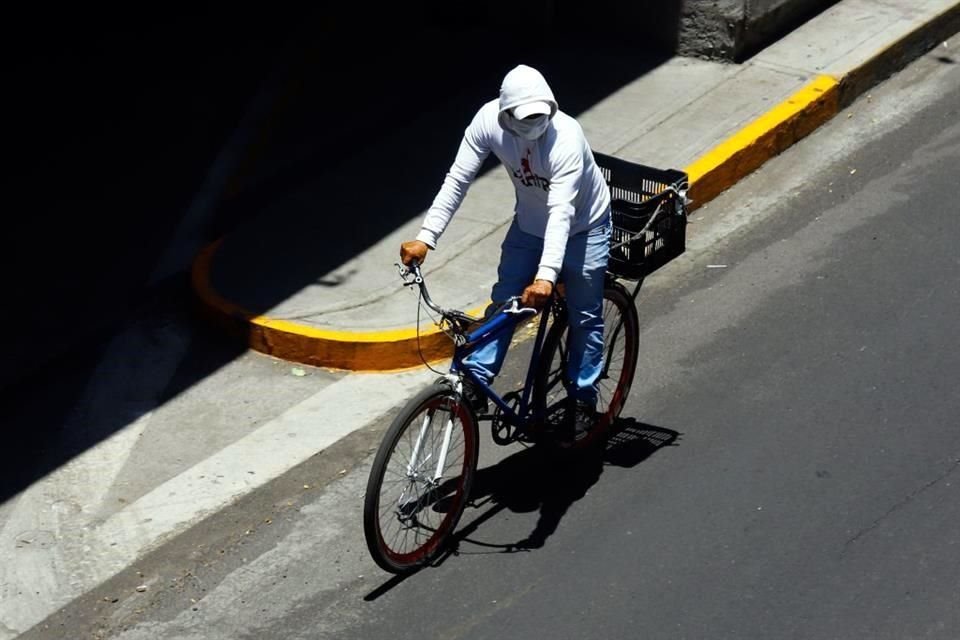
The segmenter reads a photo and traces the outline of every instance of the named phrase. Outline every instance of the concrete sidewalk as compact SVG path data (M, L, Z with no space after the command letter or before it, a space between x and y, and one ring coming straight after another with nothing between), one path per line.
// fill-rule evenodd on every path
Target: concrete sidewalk
M282 359L319 366L358 371L390 371L419 366L416 296L401 286L395 266L401 241L413 238L444 174L420 172L417 143L425 136L444 149L447 166L454 155L466 118L442 130L431 130L436 114L424 111L419 120L391 133L381 144L355 153L346 167L325 174L273 199L251 223L205 248L195 261L192 283L207 315L253 348ZM873 85L960 29L960 4L954 0L843 0L743 64L737 65L676 57L650 63L643 73L576 113L594 150L646 165L685 170L690 177L693 208L699 207L838 113ZM424 269L432 295L440 305L476 311L486 305L495 273L500 242L512 217L513 196L510 181L499 166L479 176ZM434 359L448 355L451 345L426 317L421 317L419 341L425 355ZM575 61L599 69L618 64L598 51L596 59ZM554 87L561 110L577 97ZM345 215L349 223L333 238L328 226ZM391 220L371 234L385 208L393 208ZM588 89L593 78L585 70L579 81ZM490 85L488 97L495 97L499 85Z

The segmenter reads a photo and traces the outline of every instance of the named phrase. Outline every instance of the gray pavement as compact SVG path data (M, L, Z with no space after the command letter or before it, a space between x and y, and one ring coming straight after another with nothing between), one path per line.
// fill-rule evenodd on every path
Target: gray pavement
M486 99L496 91L498 78L489 75L487 92L453 96L447 114L424 112L385 134L383 146L359 149L342 147L343 162L310 178L257 192L264 205L243 227L220 240L194 274L200 299L214 318L242 331L250 346L282 359L332 367L316 354L357 353L370 344L384 348L364 363L390 365L410 355L410 343L385 339L410 332L416 320L416 299L399 285L394 264L401 239L411 238L445 171L476 98ZM143 422L186 411L169 402L164 410L145 413L96 446L90 447L0 506L3 550L0 554L0 638L13 637L187 529L361 429L377 423L434 375L420 367L405 373L326 375L314 395L302 388L274 414L262 416L208 444L187 438L164 445L184 450L176 470L143 475L144 461L157 464ZM600 50L588 61L572 50L544 60L559 72L555 89L561 105L572 104L595 149L640 163L689 170L702 206L719 186L728 185L829 118L891 71L955 33L960 25L960 2L941 0L873 2L845 0L740 66L685 59L617 58ZM512 195L498 166L480 178L426 266L434 297L445 306L483 306L494 276L497 244L509 220ZM115 503L118 481L136 479L136 492ZM236 394L257 398L258 390L236 387ZM956 56L953 38L943 57Z

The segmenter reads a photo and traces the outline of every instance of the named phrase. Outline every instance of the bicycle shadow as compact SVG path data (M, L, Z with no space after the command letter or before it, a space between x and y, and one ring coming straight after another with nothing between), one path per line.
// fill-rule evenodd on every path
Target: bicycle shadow
M494 465L477 471L467 509L488 509L462 527L453 537L448 549L433 565L438 565L453 555L472 552L464 551L464 544L510 553L541 548L558 528L563 518L573 504L585 496L587 492L598 480L606 466L633 468L664 447L675 446L680 434L676 431L640 422L633 418L619 418L614 423L606 440L585 450L561 454L547 447L530 447L508 457ZM533 530L523 540L507 543L493 543L471 538L483 524L505 509L518 514L539 511L539 517Z
M534 446L518 452L489 467L477 471L461 527L451 538L445 551L427 566L436 568L451 557L464 554L529 552L544 546L572 505L584 496L600 477L605 466L631 468L644 461L664 447L675 446L681 434L677 431L640 422L633 418L618 418L613 424L606 439L591 448L562 454L546 446ZM535 528L522 540L506 543L488 542L471 537L486 523L504 510L520 513L540 512ZM425 567L411 573L395 576L366 595L364 601L374 601ZM464 551L465 544L490 551ZM478 516L470 518L470 511L483 510Z

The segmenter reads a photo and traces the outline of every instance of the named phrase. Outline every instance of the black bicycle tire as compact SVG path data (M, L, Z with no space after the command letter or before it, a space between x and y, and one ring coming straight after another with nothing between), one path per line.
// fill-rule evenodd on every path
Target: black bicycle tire
M369 475L364 500L363 524L365 538L369 553L379 567L391 573L400 574L412 572L431 562L443 549L451 534L455 531L469 498L478 463L479 445L479 428L474 414L452 391L448 385L438 383L421 391L411 399L394 419L380 444ZM414 562L401 563L394 560L386 549L379 523L380 491L389 461L397 443L411 423L414 417L420 414L431 401L450 398L464 410L458 414L465 433L466 442L470 443L465 458L464 478L461 491L461 498L453 507L443 524L444 530L431 537L418 551L424 551Z
M626 363L615 391L616 407L612 401L611 406L614 410L612 416L608 412L598 420L600 428L596 429L586 438L576 442L575 447L587 446L603 435L622 410L631 389L638 362L639 348L639 318L631 297L623 285L613 279L605 284L604 299L612 301L624 319L624 327L628 341L626 352ZM533 406L542 412L545 408L546 402L547 377L551 368L555 351L559 348L561 339L567 329L566 324L567 317L565 313L553 323L548 331L538 360L532 396Z

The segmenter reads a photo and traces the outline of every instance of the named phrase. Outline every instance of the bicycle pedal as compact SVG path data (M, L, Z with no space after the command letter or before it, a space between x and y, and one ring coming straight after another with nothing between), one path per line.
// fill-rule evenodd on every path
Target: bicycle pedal
M498 424L495 420L491 425L491 436L494 442L499 445L507 445L517 441L517 429L510 425L503 423Z

